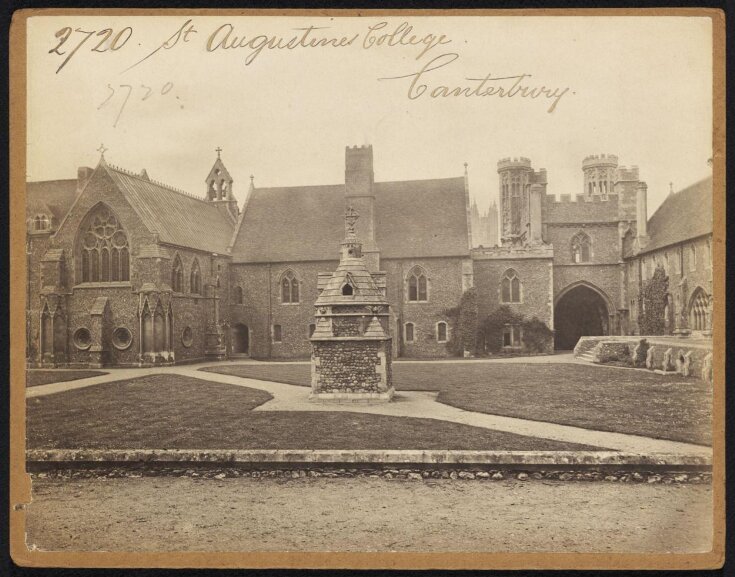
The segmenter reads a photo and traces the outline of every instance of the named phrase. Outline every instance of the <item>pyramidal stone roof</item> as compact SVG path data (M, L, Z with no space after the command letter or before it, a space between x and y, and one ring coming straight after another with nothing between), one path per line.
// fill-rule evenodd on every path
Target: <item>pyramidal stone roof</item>
M361 243L355 233L354 224L358 216L356 212L348 209L346 216L347 224L347 231L345 239L341 242L341 258L338 266L326 284L315 302L315 306L330 305L387 305L388 301L381 291L376 285L361 253Z

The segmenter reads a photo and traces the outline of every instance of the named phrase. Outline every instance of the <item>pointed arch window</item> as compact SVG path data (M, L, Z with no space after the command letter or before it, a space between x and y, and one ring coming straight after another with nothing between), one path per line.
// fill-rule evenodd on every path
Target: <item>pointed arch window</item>
M100 205L91 211L86 220L86 229L81 236L80 257L82 282L110 282L129 281L129 247L127 235L117 219L107 207Z
M44 214L39 214L34 217L33 222L33 231L46 231L49 227L49 221L48 217Z
M709 297L700 286L695 292L692 298L689 312L690 322L690 328L693 330L704 331L709 329Z
M571 242L572 260L575 263L582 263L589 262L591 258L591 241L589 236L583 232L579 232L573 237Z
M190 293L201 295L202 293L202 285L201 270L199 264L198 259L194 259L190 275Z
M405 342L414 342L414 323L408 322L404 326L404 338Z
M439 321L436 326L436 332L437 342L442 343L447 342L448 336L447 323L443 321Z
M521 282L515 270L509 269L504 274L501 281L501 301L504 303L521 303Z
M172 271L172 275L171 286L173 291L179 293L184 292L184 272L182 263L179 255L177 254L174 260Z
M408 278L408 302L428 302L428 285L426 273L420 267L416 267L410 271Z
M289 270L282 274L280 283L281 291L281 300L282 304L298 304L300 301L300 288L298 279L293 271Z

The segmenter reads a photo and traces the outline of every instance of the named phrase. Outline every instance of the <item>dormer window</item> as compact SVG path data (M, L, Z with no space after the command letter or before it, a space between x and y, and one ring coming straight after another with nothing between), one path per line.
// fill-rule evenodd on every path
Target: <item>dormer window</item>
M33 231L46 231L49 227L49 221L48 217L44 214L40 214L35 216L33 220Z
M354 289L352 285L348 283L345 283L342 287L342 295L345 296L350 296L354 295Z

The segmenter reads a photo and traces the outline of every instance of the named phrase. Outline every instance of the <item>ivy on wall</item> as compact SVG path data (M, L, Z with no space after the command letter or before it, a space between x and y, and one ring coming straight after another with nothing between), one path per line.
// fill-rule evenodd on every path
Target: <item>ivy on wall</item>
M507 325L515 325L520 326L523 320L523 316L514 311L506 305L501 305L485 318L481 325L482 334L484 337L485 349L489 352L494 353L500 351L503 346L503 333Z
M640 334L645 335L663 335L665 331L665 311L668 288L668 278L663 267L658 265L650 279L643 283L638 299L638 323Z
M475 288L470 288L463 293L458 306L444 311L444 315L448 317L452 328L447 346L448 350L455 356L463 356L466 350L474 356L478 350L479 338L477 292Z

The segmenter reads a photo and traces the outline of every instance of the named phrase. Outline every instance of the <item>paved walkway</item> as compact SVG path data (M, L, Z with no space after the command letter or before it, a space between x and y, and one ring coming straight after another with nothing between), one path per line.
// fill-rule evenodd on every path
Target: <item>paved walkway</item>
M271 394L273 399L253 410L261 411L327 411L358 412L394 416L429 418L517 434L565 442L584 444L597 447L638 454L652 454L659 453L712 456L711 448L685 443L625 434L599 431L552 423L466 411L436 401L437 392L411 391L399 391L394 402L382 404L351 403L347 404L313 403L308 400L310 390L306 387L200 371L204 367L234 363L229 362L150 368L109 369L109 374L89 378L37 386L28 388L26 392L27 399L110 382L156 374L175 374L208 381L263 390ZM246 361L238 364L253 363L257 361Z

